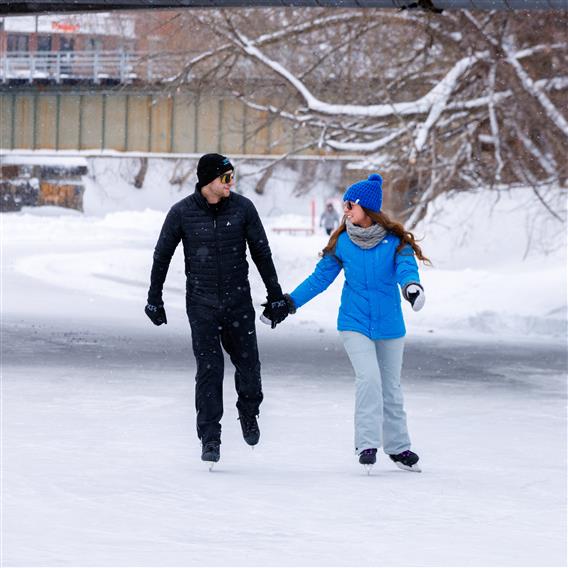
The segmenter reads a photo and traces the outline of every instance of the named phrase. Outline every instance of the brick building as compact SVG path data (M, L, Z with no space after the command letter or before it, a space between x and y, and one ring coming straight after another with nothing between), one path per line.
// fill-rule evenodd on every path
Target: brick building
M136 50L135 29L135 20L131 15L121 14L95 13L97 14L65 15L49 15L0 18L0 54L16 54L55 52L130 50Z

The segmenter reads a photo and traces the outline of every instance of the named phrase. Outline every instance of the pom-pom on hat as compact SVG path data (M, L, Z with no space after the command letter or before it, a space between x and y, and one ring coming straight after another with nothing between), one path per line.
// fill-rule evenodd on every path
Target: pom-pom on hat
M230 170L235 170L228 158L222 155L214 153L202 155L199 161L197 167L198 186L203 187L207 185L217 177Z
M359 181L350 186L345 193L343 197L343 201L350 201L374 212L380 212L382 204L382 186L383 180L380 174L374 172L365 180Z

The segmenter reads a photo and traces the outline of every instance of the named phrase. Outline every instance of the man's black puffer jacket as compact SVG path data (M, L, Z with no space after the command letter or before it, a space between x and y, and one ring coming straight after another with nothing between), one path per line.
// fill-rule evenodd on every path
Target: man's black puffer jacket
M195 192L174 205L168 213L155 248L148 302L154 305L162 304L162 290L171 259L180 240L183 244L185 263L187 304L223 308L251 302L246 255L246 245L248 244L252 260L256 265L266 287L269 299L282 297L282 291L278 281L267 238L254 204L246 197L233 193L229 197L214 205L210 205L197 187Z

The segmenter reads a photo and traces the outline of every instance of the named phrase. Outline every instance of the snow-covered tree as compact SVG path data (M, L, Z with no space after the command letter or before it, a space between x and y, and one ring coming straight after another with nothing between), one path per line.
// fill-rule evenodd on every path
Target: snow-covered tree
M300 132L298 148L316 147L366 156L361 166L385 171L398 199L393 205L413 225L424 213L429 200L446 190L465 190L481 186L507 187L531 184L539 201L557 218L563 217L550 201L554 188L567 184L568 116L568 43L566 35L568 16L566 12L485 12L456 11L439 14L386 10L250 10L201 12L181 17L180 24L198 26L208 40L200 51L191 53L176 82L220 81L248 105L268 112L269 117L287 121Z

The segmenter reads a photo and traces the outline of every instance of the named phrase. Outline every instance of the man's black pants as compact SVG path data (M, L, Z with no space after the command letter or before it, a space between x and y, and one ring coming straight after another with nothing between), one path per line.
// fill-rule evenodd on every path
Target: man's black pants
M235 385L238 397L237 408L244 413L257 415L263 398L255 323L255 313L252 303L248 302L240 306L218 310L210 307L196 306L189 306L187 311L192 333L192 345L197 364L195 398L197 414L197 435L203 443L214 440L221 441L221 420L223 413L223 391L224 359L221 345L228 354L235 368Z

